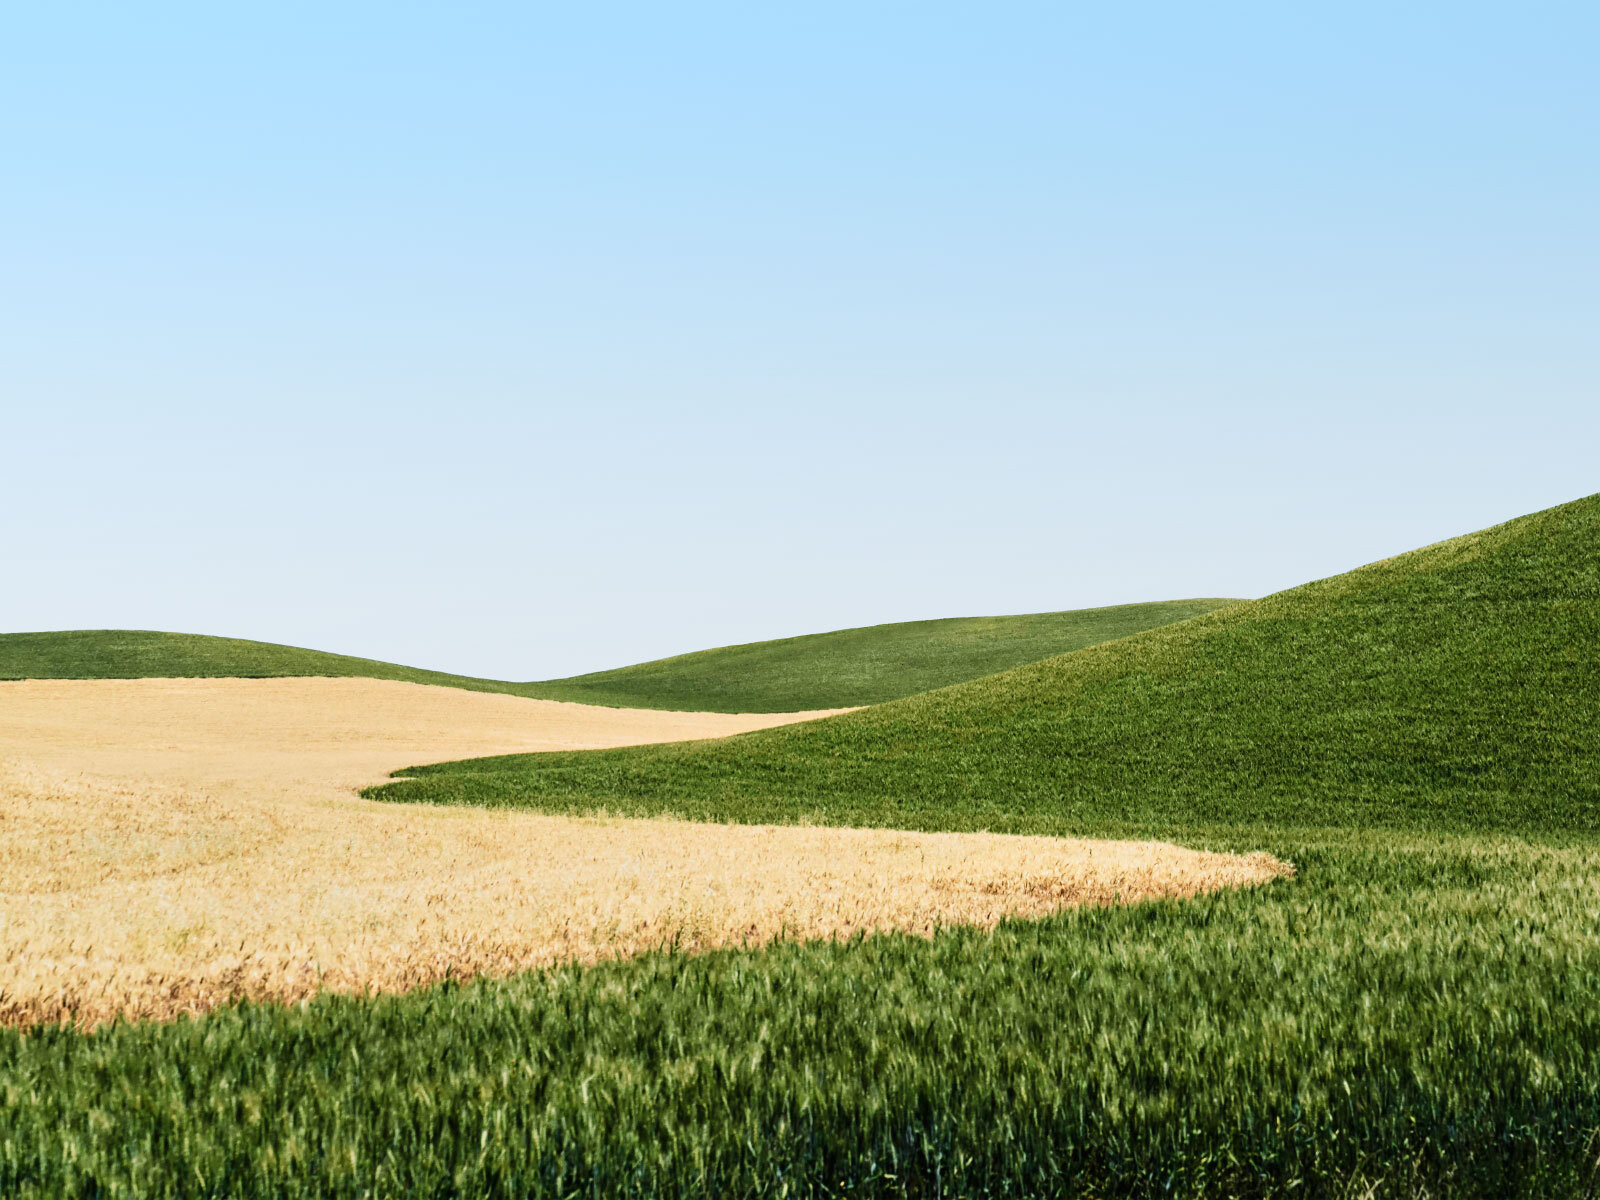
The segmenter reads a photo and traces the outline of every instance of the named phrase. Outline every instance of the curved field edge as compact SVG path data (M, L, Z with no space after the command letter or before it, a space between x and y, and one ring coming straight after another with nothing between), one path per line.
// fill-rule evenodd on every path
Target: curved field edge
M0 634L0 679L69 678L351 676L396 680L607 706L735 712L789 712L870 704L980 676L1207 612L1235 600L1193 599L1017 616L960 618L872 626L720 648L564 679L536 682L497 681L402 666L381 661L241 639L136 630L89 630Z
M1074 912L996 928L690 955L663 952L626 962L364 1000L326 996L301 1007L235 1006L194 1022L111 1026L89 1037L60 1030L0 1034L0 1193L27 1196L307 1195L660 1196L1535 1196L1584 1194L1600 1119L1600 1010L1592 994L1600 947L1592 846L1333 833L1270 842L1269 849L1298 863L1297 880L1183 901Z

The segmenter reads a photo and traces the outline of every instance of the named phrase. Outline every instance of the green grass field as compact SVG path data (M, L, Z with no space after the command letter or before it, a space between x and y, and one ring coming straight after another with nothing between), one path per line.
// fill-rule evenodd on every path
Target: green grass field
M248 640L150 631L98 630L0 634L0 679L63 678L358 676L621 707L737 712L788 712L872 704L964 681L1212 611L1235 600L1193 599L1018 616L962 618L881 625L714 649L561 680L515 683L434 672L373 660Z
M1298 877L1257 890L940 933L690 956L675 953L371 1000L324 998L297 1009L238 1006L189 1023L0 1035L0 1194L49 1195L1540 1197L1595 1195L1600 1161L1600 496L1271 597L844 717L705 743L442 764L374 792L382 799L907 827L1158 836L1212 848L1268 850L1296 862Z

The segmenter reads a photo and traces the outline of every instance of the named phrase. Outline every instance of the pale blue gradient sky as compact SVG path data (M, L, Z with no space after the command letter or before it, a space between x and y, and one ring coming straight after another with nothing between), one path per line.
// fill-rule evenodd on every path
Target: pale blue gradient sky
M0 554L0 629L139 627L242 635L502 677L551 676L719 644L881 621L1270 591L1600 489L1600 10L1590 4L1271 4L91 5L59 3L0 16Z

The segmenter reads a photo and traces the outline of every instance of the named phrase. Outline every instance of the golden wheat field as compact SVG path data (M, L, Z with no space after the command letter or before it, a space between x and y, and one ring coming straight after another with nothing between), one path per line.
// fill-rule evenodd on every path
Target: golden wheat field
M668 944L690 949L891 929L927 932L939 925L1046 913L1064 905L1182 895L1274 879L1290 868L1267 855L1229 856L1152 843L786 826L742 826L385 804L361 800L353 790L405 765L473 755L719 736L824 714L724 715L610 709L365 679L4 681L0 694L0 1024L66 1021L87 1028L117 1016L162 1018L201 1011L235 998L295 1001L320 991L367 992L626 954Z

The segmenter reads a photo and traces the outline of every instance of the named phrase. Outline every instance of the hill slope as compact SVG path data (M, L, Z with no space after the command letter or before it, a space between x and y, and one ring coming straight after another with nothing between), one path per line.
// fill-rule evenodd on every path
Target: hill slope
M0 634L0 679L69 678L359 676L612 706L735 712L782 712L871 704L970 679L1210 611L1233 601L1201 599L1126 605L1068 612L897 623L714 649L566 679L526 683L498 681L413 668L380 661L249 640L151 631L89 630Z
M397 680L496 692L513 692L528 686L425 670L375 660L245 639L141 630L74 630L0 634L0 679L360 677Z
M539 685L562 691L558 698L634 706L641 699L728 711L778 712L875 704L954 684L1207 613L1238 601L1219 599L1192 599L1014 616L956 618L887 624L725 647Z
M419 769L415 780L375 791L383 798L661 811L718 818L948 826L952 812L971 825L1024 830L1039 824L1169 830L1186 825L1394 826L1467 829L1597 828L1600 819L1600 497L1591 497L1211 615L854 714L724 741L578 755L518 756Z

